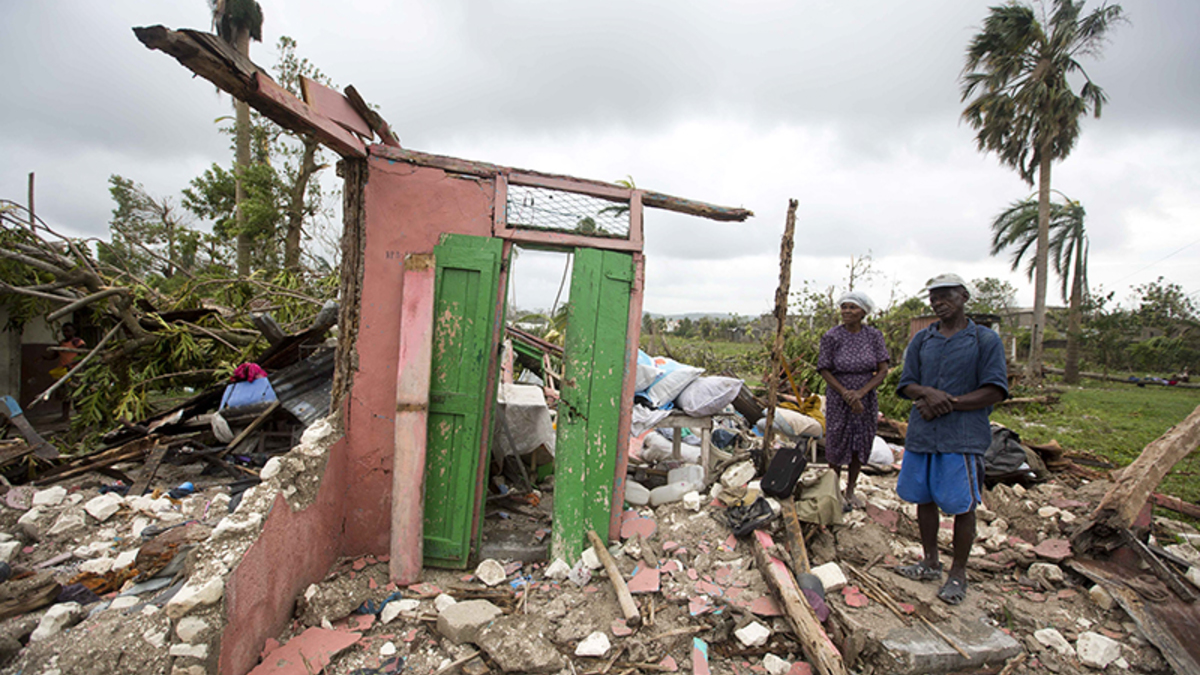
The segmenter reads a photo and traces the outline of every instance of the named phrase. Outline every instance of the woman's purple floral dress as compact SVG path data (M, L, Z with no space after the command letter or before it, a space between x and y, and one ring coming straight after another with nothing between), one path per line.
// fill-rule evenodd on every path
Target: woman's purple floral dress
M864 324L858 333L852 333L841 324L822 335L817 366L818 370L828 370L845 387L852 390L861 388L872 378L879 363L890 360L882 333L877 329ZM862 401L864 412L856 415L841 396L830 388L826 398L826 458L830 465L846 467L855 456L863 463L868 461L877 426L878 403L876 391L872 390Z

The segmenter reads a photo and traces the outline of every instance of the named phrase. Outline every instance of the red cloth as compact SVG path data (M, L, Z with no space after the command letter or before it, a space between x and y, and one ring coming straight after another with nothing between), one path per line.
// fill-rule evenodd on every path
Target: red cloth
M241 381L252 382L260 378L268 376L264 369L254 363L244 363L236 368L230 379L231 382L239 382Z

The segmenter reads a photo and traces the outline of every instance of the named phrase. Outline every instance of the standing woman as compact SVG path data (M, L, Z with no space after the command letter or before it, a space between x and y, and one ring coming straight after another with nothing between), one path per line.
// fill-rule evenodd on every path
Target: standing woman
M883 335L878 329L863 324L864 318L874 310L874 304L866 294L860 291L851 291L838 299L842 323L826 332L821 338L817 369L827 384L826 411L826 457L841 479L841 467L849 466L843 509L862 508L863 504L854 493L859 472L863 463L868 461L877 427L878 404L876 390L887 375L889 358Z

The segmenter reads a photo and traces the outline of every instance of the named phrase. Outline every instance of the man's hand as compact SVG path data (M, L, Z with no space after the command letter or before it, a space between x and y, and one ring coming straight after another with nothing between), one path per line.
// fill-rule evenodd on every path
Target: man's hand
M945 392L937 389L927 388L924 396L913 402L924 420L928 421L952 412L955 399Z

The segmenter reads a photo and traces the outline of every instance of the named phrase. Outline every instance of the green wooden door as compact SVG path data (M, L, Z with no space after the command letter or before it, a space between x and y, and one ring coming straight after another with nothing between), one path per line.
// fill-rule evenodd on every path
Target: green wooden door
M436 268L433 342L426 461L426 487L424 517L424 561L431 566L464 568L470 558L472 526L478 501L476 494L482 439L491 437L483 427L485 405L496 395L487 388L492 352L491 346L503 244L500 239L446 234L435 248Z
M555 490L552 555L573 563L586 546L586 531L593 528L604 540L608 535L616 456L622 449L617 447L618 429L622 390L626 367L626 338L631 287L634 279L633 259L629 254L591 249L576 249L571 284L565 347L564 378L559 406L555 466Z

